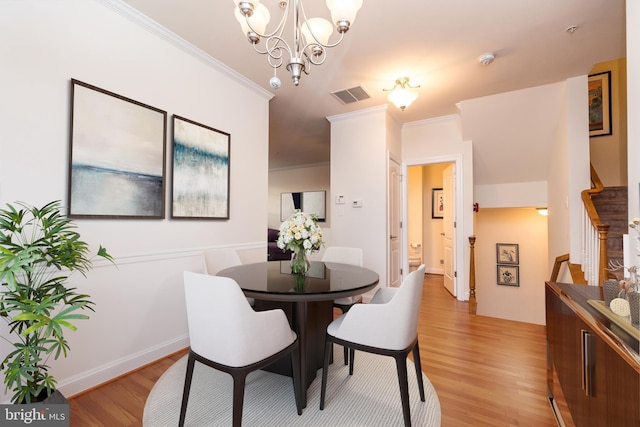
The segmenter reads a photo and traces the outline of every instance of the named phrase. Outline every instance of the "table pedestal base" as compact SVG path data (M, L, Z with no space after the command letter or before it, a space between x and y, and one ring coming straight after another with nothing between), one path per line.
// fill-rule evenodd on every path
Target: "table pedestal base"
M306 390L315 378L317 371L322 368L326 328L333 319L333 301L286 302L255 300L255 311L262 311L272 309L282 309L286 314L292 328L297 334L300 340L301 378L302 383ZM286 357L269 366L264 370L285 375L292 376L290 357ZM306 393L304 393L303 404L306 408Z

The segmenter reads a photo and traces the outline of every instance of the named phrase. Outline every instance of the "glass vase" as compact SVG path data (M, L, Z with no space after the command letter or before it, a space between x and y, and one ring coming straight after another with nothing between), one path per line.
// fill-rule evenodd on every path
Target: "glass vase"
M306 287L306 283L307 277L305 274L293 274L294 286L294 291L297 292L304 292Z
M305 276L310 266L310 263L305 252L304 248L295 248L292 255L291 262L291 270L293 274Z

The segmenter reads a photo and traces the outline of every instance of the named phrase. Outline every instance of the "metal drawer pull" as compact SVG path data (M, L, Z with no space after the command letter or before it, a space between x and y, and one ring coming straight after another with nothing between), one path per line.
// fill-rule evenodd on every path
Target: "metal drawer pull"
M594 381L593 376L595 365L595 354L594 350L595 338L593 334L586 330L581 330L582 364L582 387L586 396L593 397L595 396L594 391Z

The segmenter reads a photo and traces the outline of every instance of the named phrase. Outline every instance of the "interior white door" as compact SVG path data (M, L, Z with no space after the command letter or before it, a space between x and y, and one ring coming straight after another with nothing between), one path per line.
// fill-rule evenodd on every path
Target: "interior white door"
M456 294L456 287L455 244L454 246L456 226L455 216L455 164L452 163L444 169L443 174L443 233L444 255L444 286L455 298Z
M401 183L401 173L400 165L392 159L389 160L388 187L388 211L389 224L388 222L389 238L388 277L389 286L399 287L402 279L401 260L401 224L400 205Z

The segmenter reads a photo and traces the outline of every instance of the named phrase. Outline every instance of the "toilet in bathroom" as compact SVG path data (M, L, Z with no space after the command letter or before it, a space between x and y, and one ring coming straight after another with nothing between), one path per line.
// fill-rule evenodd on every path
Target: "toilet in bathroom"
M416 270L422 263L422 251L420 243L410 243L409 260L409 272Z

